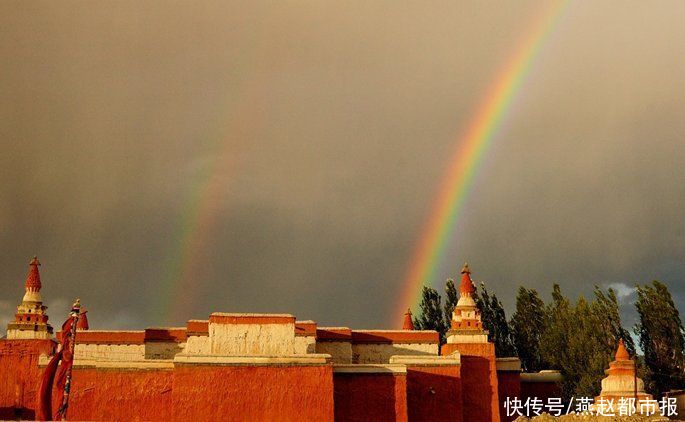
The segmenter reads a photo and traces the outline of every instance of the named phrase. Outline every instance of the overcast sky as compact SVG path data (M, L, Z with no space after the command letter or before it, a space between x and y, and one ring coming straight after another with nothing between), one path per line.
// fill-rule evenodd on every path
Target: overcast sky
M210 312L286 312L327 325L389 328L399 298L409 262L453 151L487 91L546 4L540 1L397 2L393 1L194 2L164 0L143 2L0 2L0 321L4 325L21 299L28 261L36 253L42 261L43 294L53 325L59 326L75 296L88 308L92 328L132 328L183 323L190 318L206 318ZM511 311L517 285L537 288L547 298L555 281L572 297L590 293L593 285L617 287L625 304L626 325L632 325L632 285L658 279L666 283L685 312L685 165L685 2L604 1L571 3L544 43L480 169L434 284L439 286L469 260L475 280L484 280Z

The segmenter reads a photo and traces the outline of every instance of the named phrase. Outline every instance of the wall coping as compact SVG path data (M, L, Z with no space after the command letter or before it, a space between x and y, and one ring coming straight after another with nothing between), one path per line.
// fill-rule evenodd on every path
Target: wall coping
M317 323L313 321L308 320L306 321L295 321L295 336L311 336L316 337L317 333Z
M325 365L329 363L332 355L326 354L289 355L275 356L237 356L215 355L189 355L182 353L175 355L173 360L174 364L187 365L252 366L286 366L309 365Z
M225 313L215 312L210 315L209 320L209 324L295 324L295 316L288 314L268 314L246 313Z
M151 327L147 327L146 330L186 330L186 327L184 326L171 326L173 327L167 326L153 326Z
M186 327L186 336L208 336L209 330L209 320L188 320Z
M439 334L435 331L403 330L352 330L352 342L358 344L410 344L414 343L425 344L439 344Z
M182 343L186 342L187 336L186 327L153 327L145 329L145 342L169 342Z
M407 370L406 365L400 364L333 364L333 372L336 374L384 374L401 375L406 374Z
M120 345L135 344L141 345L145 343L145 330L82 330L78 329L76 336L76 344L116 344ZM57 338L61 335L61 331L58 331Z
M99 369L132 369L147 370L170 369L174 368L173 362L170 360L148 359L144 360L109 360L96 358L94 359L75 359L73 365L74 368L86 369L88 368ZM48 364L51 357L44 355L39 356L38 366L42 368Z
M352 330L347 327L318 327L316 331L317 341L339 341L350 342L352 339Z
M273 317L290 318L294 318L294 316L290 314L284 314L262 313L236 313L216 312L211 312L210 316L218 316L241 317Z
M521 362L519 358L513 357L504 357L500 358L496 358L496 371L506 371L521 372Z
M389 362L392 364L402 364L408 366L452 366L461 364L460 354L457 352L448 356L415 355L395 355L390 357Z
M563 377L559 371L551 370L545 370L535 373L526 373L524 372L520 374L520 381L528 383L537 382L559 382L563 381Z

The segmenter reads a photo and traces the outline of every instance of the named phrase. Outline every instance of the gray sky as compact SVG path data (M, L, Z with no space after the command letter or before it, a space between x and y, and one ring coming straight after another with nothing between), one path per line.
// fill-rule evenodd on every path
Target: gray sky
M59 325L77 295L88 309L92 328L129 328L182 323L188 318L205 318L212 311L286 312L327 325L389 328L410 258L454 148L490 86L544 5L541 1L480 2L312 1L284 2L0 2L0 253L0 318L3 325L21 299L28 260L35 253L42 259L43 292L54 325ZM619 286L626 304L626 325L632 324L629 286L657 278L669 285L682 311L685 300L685 222L681 215L685 201L685 26L685 2L572 2L542 48L479 171L465 210L454 231L436 287L469 260L476 280L485 280L511 310L516 287L522 284L548 294L554 281L570 296L589 293L594 284Z

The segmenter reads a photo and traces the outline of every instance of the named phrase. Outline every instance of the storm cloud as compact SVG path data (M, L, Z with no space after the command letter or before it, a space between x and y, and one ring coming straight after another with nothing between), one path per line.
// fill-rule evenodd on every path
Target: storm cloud
M75 296L83 299L93 328L132 328L184 322L217 311L287 312L328 325L390 328L403 281L449 159L487 91L546 4L538 1L496 2L230 2L0 2L0 232L0 312L9 315L22 296L27 263L34 253L42 259L43 294L55 325ZM484 280L512 310L516 286L523 284L548 294L555 281L572 297L591 294L593 285L630 287L656 278L668 284L685 311L685 219L685 78L685 4L678 2L634 2L571 3L547 37L483 162L433 285L439 286L468 260L477 281ZM164 298L178 290L191 298L181 312L169 312Z

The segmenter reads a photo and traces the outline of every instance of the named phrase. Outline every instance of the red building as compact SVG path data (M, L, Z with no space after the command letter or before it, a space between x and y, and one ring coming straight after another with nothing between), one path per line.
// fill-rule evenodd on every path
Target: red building
M87 330L87 324L77 331L69 420L175 420L386 421L490 421L507 420L501 410L504 397L521 395L520 364L516 358L497 358L480 321L480 314L471 297L473 286L467 265L462 271L461 295L445 345L440 349L438 332L413 330L409 313L405 317L403 330L355 330L345 327L319 327L314 321L299 321L289 314L254 314L212 313L207 320L189 320L184 327L149 328L136 331ZM7 338L0 339L0 419L34 418L36 406L36 392L42 371L56 346L40 294L39 262L34 258L30 265L24 299L18 308L17 319L9 324ZM55 394L53 409L58 408Z

